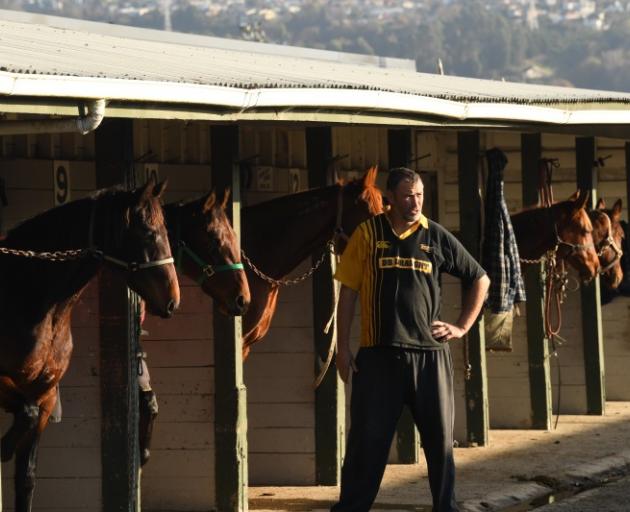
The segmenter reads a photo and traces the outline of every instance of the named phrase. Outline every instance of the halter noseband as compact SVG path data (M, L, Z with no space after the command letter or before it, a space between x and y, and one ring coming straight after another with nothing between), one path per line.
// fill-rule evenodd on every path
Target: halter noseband
M175 243L177 247L175 263L177 271L180 271L184 255L188 255L191 260L200 268L201 273L196 282L201 285L208 279L218 273L228 271L245 270L242 263L238 263L215 265L207 263L184 242L180 237L181 229L180 215L178 210L177 218ZM181 203L177 206L182 207Z
M144 262L139 262L133 261L129 262L121 260L107 254L103 251L95 247L94 242L94 225L95 221L97 204L94 201L90 214L90 219L88 239L88 248L95 256L103 260L111 263L124 269L128 272L134 272L158 266L161 266L173 263L174 259L170 257L157 260L152 260Z

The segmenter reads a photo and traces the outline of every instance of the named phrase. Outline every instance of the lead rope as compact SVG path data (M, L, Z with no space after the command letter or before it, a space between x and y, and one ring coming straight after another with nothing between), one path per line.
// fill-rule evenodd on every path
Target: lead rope
M562 380L558 349L565 340L559 334L562 324L561 306L566 296L567 273L564 264L564 260L557 261L558 244L545 255L545 269L544 328L545 334L551 345L552 350L548 357L555 357L556 361L558 398L556 403L557 413L553 430L557 429L560 415ZM558 159L542 158L539 163L539 193L542 206L551 208L553 201L552 178L553 169L559 167ZM555 307L556 317L556 325L552 326L552 302ZM557 232L556 239L560 240Z
M334 252L335 243L340 237L347 241L349 237L345 233L342 226L343 204L343 188L341 188L338 196L336 222L331 249L332 254L336 256L338 261L339 255ZM325 362L314 382L313 388L317 389L323 380L332 362L333 356L337 350L337 338L333 333ZM332 284L332 309L330 317L323 330L324 334L328 334L330 330L336 325L336 313L338 305L340 292L340 287L333 277Z

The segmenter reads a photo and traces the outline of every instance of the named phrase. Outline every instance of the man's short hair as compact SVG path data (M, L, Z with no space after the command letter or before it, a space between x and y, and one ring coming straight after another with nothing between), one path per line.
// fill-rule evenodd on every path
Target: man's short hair
M387 180L386 186L387 190L391 191L395 191L399 183L404 180L407 180L414 184L418 181L420 181L420 175L414 171L408 168L404 167L398 167L396 168L390 169Z

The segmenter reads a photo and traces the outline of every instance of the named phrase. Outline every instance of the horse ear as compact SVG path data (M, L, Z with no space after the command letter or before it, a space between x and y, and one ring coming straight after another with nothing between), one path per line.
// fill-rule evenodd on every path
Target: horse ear
M168 182L169 181L165 179L165 180L155 185L154 186L152 190L153 197L160 198L164 192L166 188Z
M606 208L606 204L604 199L603 198L599 198L597 202L596 207L597 210L601 210Z
M581 192L581 190L579 189L568 198L569 201L576 202L580 196Z
M136 194L138 199L140 203L144 203L148 201L152 198L154 189L157 185L155 180L153 176L151 176L144 185L140 188L136 190Z
M589 191L585 191L583 192L579 190L578 191L578 196L576 200L574 202L574 210L577 210L585 208L588 202L589 196L590 195Z
M203 204L202 211L205 213L209 212L215 206L216 202L216 195L214 190L212 190L203 200L202 198Z
M231 194L231 190L232 189L228 188L226 189L225 189L223 197L221 204L221 208L224 210L226 210L229 200Z
M614 203L612 210L612 214L611 216L613 220L618 221L620 220L622 209L622 201L623 200L619 199Z

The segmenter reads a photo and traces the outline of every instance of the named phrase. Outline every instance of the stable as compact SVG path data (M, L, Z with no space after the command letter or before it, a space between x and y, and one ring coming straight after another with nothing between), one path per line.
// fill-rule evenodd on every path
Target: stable
M507 153L506 196L511 212L536 202L539 158L557 157L556 198L563 198L579 187L610 200L620 197L627 204L630 121L630 94L509 83L416 73L405 61L373 59L247 43L219 43L211 38L172 34L1 11L0 16L0 169L8 204L0 208L4 230L45 209L114 183L141 184L151 175L169 179L167 203L230 187L233 228L239 231L240 208L309 188L332 184L336 175L353 179L375 164L382 171L403 164L420 171L430 194L425 213L456 232L474 256L480 252L480 153L495 146ZM247 484L337 484L345 436L345 390L332 370L317 391L311 386L334 335L321 332L332 307L331 278L333 262L329 258L310 281L280 292L279 306L269 333L242 365L239 318L225 318L193 281L181 279L182 308L171 320L148 319L143 343L160 405L151 460L142 473L142 507L146 510L247 510ZM96 281L85 295L74 319L75 352L69 373L62 382L64 421L47 429L42 440L35 504L38 510L132 510L139 509L136 443L137 416L135 411L136 319L125 313L115 325L106 320L114 303L127 312L128 290L112 290ZM483 321L470 332L467 343L454 343L457 412L456 435L461 445L485 445L490 427L551 428L555 395L549 345L543 334L539 268L528 269L528 301L525 314L515 320L513 352L486 354ZM630 331L623 298L603 310L610 322L603 323L597 282L570 296L564 313L569 342L560 353L562 399L554 411L603 415L606 396L627 400L630 390L620 377L630 349L621 343ZM408 419L403 418L391 460L410 463L418 459L419 441ZM84 118L97 100L107 100L99 128L81 136L65 121ZM444 278L444 317L453 319L459 307L459 282ZM12 510L12 464L3 464L3 506ZM593 165L597 158L610 155L604 168ZM308 260L296 272L311 268Z

